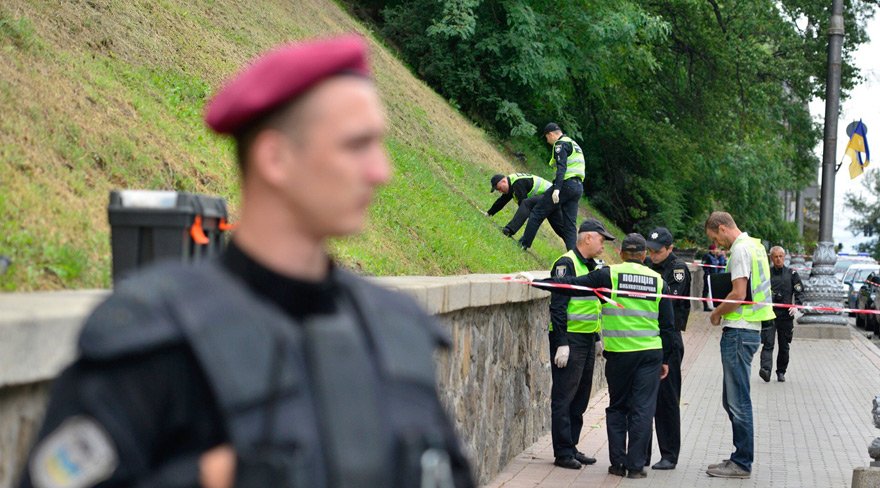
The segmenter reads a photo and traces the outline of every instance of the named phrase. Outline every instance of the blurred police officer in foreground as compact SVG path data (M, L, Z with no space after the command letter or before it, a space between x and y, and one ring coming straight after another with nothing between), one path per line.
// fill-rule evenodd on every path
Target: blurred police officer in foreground
M349 487L474 486L468 466L436 392L432 352L449 343L442 329L407 297L376 287L336 266L326 253L326 238L360 232L376 187L387 182L391 172L383 146L386 122L375 85L369 77L365 42L356 36L283 46L257 60L215 95L206 111L206 121L214 131L235 136L242 173L241 219L233 240L221 260L198 266L164 265L152 269L121 285L88 319L79 342L80 357L54 383L47 414L22 481L22 487L154 486L219 487Z
M507 237L514 236L526 221L535 205L542 199L542 195L552 186L550 182L538 176L526 173L515 173L505 176L497 173L490 178L491 188L490 193L498 190L501 194L486 213L491 217L504 208L513 199L519 204L515 215L502 229L502 233ZM556 233L562 237L562 215L560 210L557 208L546 218Z
M671 350L673 319L671 299L621 294L617 291L658 294L669 292L661 276L642 264L645 260L646 242L640 234L630 234L623 240L620 255L623 263L600 268L586 275L578 276L556 276L540 281L572 284L586 287L612 289L608 297L617 303L605 302L602 306L602 332L609 396L606 419L610 462L609 473L630 478L644 478L647 446L650 441L652 419L654 415L660 381L668 375L668 358ZM555 288L553 292L575 296L590 296L591 291Z
M655 416L655 427L657 434L657 442L661 455L661 460L652 466L652 469L665 470L674 469L677 463L681 444L680 427L680 402L682 382L681 370L684 348L681 332L686 329L691 303L688 299L672 300L675 327L672 336L672 344L668 358L669 374L660 383ZM673 235L664 227L657 227L648 234L647 244L650 263L650 268L661 275L668 288L671 295L690 297L691 275L686 263L673 253ZM651 443L649 440L646 465L650 463L651 453Z
M550 122L543 131L546 140L553 148L549 165L556 168L553 186L533 208L520 243L524 249L530 248L540 225L557 208L562 212L562 237L567 250L574 249L577 240L576 224L579 200L583 192L583 181L585 177L585 159L581 147L573 140L564 134L558 124Z
M576 470L584 464L594 464L597 460L577 450L577 445L583 425L583 415L589 403L595 360L595 346L600 326L601 304L596 295L572 297L554 292L551 296L549 337L552 379L551 398L551 428L555 465ZM558 277L574 277L583 276L603 265L595 260L602 252L605 239L614 241L613 237L597 219L587 219L580 225L576 247L555 260L550 275Z
M778 336L779 349L776 372L778 382L784 382L789 360L790 343L793 337L793 321L795 313L795 308L774 307L775 319L763 322L761 331L762 347L760 358L761 364L759 375L766 383L770 381L773 358L773 350ZM785 251L781 246L774 246L770 251L771 266L770 270L771 286L773 297L773 303L781 303L802 305L803 295L803 286L799 274L794 270L784 265Z

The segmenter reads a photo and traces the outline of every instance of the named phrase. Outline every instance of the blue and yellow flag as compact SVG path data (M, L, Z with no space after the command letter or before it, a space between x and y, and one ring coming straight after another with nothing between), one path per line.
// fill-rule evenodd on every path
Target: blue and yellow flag
M853 131L849 142L846 148L845 154L850 158L851 162L848 169L852 180L863 173L865 168L869 165L870 155L866 134L866 128L860 119ZM865 157L863 162L861 153L864 153Z

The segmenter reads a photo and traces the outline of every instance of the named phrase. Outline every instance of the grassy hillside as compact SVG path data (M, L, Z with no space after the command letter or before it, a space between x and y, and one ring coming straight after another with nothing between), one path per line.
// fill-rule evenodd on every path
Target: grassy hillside
M248 2L243 0L95 0L55 2L36 0L4 0L0 5L0 250L14 262L0 282L4 290L109 287L109 230L106 209L109 190L119 188L173 189L220 195L229 200L234 222L237 205L237 179L231 143L208 132L200 119L204 102L222 81L258 53L281 42L342 32L359 32L371 39L374 68L392 125L387 147L397 169L394 181L379 194L367 233L332 244L341 262L369 274L445 274L543 269L565 249L546 224L529 255L522 252L496 228L512 215L513 205L491 220L482 215L495 197L487 192L490 174L520 169L491 140L415 77L337 4L326 0Z

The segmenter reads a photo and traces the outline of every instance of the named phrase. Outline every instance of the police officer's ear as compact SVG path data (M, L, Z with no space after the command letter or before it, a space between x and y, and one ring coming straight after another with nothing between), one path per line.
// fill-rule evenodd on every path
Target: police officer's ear
M256 178L274 187L282 186L288 178L287 174L291 160L294 156L290 142L286 135L276 129L265 129L254 135L246 155L247 159L247 176Z

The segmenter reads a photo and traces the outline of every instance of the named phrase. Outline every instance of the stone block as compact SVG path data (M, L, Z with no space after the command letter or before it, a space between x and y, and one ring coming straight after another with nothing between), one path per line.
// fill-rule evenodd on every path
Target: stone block
M462 279L461 281L453 282L446 284L445 288L446 294L445 305L441 313L446 313L467 308L470 306L470 294L471 290L470 283Z
M469 307L485 307L493 304L491 297L492 284L487 280L470 281L470 298Z
M830 324L806 324L798 323L794 326L793 335L794 339L824 339L847 340L851 339L850 327L844 325Z
M853 470L853 474L851 488L880 488L880 468L876 467L858 467Z
M498 280L497 282L492 282L490 286L491 286L490 294L491 304L496 305L503 304L508 301L508 290L514 285L505 281Z

